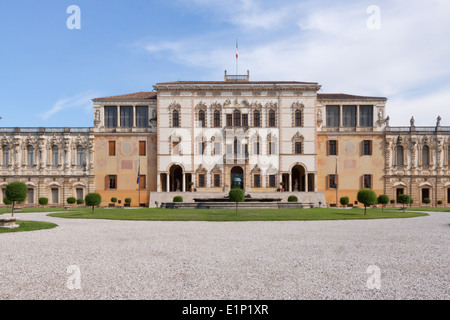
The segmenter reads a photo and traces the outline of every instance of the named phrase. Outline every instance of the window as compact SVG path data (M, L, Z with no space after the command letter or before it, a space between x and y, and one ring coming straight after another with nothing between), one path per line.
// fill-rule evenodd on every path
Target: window
M261 175L259 174L255 174L254 177L254 187L256 188L260 188L261 186Z
M226 123L227 127L231 127L233 126L232 115L233 114L227 114L226 117Z
M172 113L172 127L179 127L180 125L179 112L178 110L174 110Z
M430 165L430 160L429 153L430 155L429 148L429 147L425 145L422 150L422 164L427 166Z
M30 188L28 189L27 190L27 203L29 204L33 204L34 202L34 189Z
M107 176L107 189L113 189L111 190L117 189L117 176L115 175L111 175Z
M77 149L77 165L79 166L83 166L84 164L84 147L80 146L78 146Z
M248 127L248 114L242 114L242 126L244 127Z
M329 140L328 143L328 155L334 155L334 156L338 155L338 149L337 140Z
M215 110L214 113L214 127L216 127L216 128L221 126L221 115L219 110Z
M133 107L120 107L120 126L124 128L129 128L133 127Z
M276 175L269 175L269 187L273 188L276 187Z
M29 146L27 150L28 161L28 165L30 166L34 165L34 148L33 146Z
M198 115L198 119L200 127L204 128L205 126L206 128L206 118L205 111L203 110L199 110Z
M236 138L234 139L233 150L235 155L239 155L241 152L241 145L240 141Z
M328 176L328 188L331 189L337 189L337 182L338 176L334 174L332 174Z
M340 107L338 106L327 106L326 109L326 122L328 127L339 127L340 125Z
M139 156L146 156L146 141L139 141Z
M113 128L117 127L117 107L113 106L115 107L106 107L104 108L105 112L105 126L108 128Z
M269 148L269 155L275 155L276 153L276 147L275 142L271 141L270 141L268 146Z
M59 165L59 150L58 146L53 146L52 151L52 165L55 166Z
M239 110L235 110L233 113L234 126L236 127L240 127L241 125L241 112Z
M220 142L214 142L214 146L213 155L220 155L221 153L221 146Z
M148 117L149 119L148 112L148 107L146 106L139 106L137 107L136 108L136 127L141 128L149 127L148 126Z
M450 188L448 188L447 191L447 203L449 203L450 205Z
M200 155L204 155L205 153L205 142L199 142L199 153Z
M356 127L356 106L344 106L343 109L343 126L346 127Z
M254 154L256 155L260 155L260 143L258 142L254 142Z
M139 175L139 189L146 189L146 175Z
M261 118L260 111L256 110L253 113L253 126L256 127L260 127L261 125Z
M276 115L274 110L270 110L269 113L269 121L268 126L271 127L275 127L276 125Z
M372 175L364 175L363 178L363 188L366 189L371 189L372 187Z
M396 151L397 155L396 164L398 166L403 166L404 164L404 150L403 146L397 146Z
M199 181L199 187L205 187L205 174L200 174L198 175Z
M3 151L3 164L4 166L8 166L9 165L10 151L9 147L8 146L4 146Z
M115 141L109 141L109 156L115 156L116 154L116 145Z
M214 174L214 187L220 187L220 174Z
M360 106L360 126L363 127L372 127L373 125L373 106Z
M172 155L178 155L180 154L180 150L179 146L180 142L178 141L174 142L172 142Z
M296 110L295 113L295 126L297 127L301 127L302 125L302 112L300 110Z
M302 154L302 143L300 142L295 142L295 154Z
M52 199L52 203L54 204L58 204L59 202L59 193L57 188L52 188L51 191Z
M83 188L77 188L76 191L76 195L77 199L84 199L84 198L83 194L84 196Z
M364 140L363 143L363 155L372 155L372 141L370 140Z

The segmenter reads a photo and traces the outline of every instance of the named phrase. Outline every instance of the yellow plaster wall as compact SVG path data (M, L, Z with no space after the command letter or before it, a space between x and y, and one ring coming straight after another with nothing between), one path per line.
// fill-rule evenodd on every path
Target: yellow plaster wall
M378 195L384 194L384 141L382 135L356 134L319 134L317 147L318 155L318 192L324 192L328 204L332 203L336 203L336 189L327 189L327 182L328 175L335 174L337 157L338 187L338 204L340 198L344 196L349 197L351 205L355 203L358 191L363 188L362 181L363 175L368 174L373 175L373 185L372 190ZM327 156L327 140L338 140L338 156ZM364 140L372 140L372 156L363 156L363 147L362 145Z

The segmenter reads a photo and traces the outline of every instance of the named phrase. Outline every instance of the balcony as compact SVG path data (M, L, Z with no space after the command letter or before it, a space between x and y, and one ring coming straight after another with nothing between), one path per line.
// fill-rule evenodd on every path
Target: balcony
M249 159L249 153L244 153L242 154L225 154L223 158L224 162L224 164L244 164L248 163Z

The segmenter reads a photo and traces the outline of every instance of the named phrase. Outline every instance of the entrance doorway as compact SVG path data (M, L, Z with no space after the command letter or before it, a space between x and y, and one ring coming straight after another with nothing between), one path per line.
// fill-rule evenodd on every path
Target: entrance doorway
M306 181L305 177L306 177L304 166L296 165L292 170L292 182L291 180L292 187L292 191L297 192L305 192L306 190Z
M242 168L240 167L233 167L231 171L230 178L230 184L231 188L239 188L244 189L244 172Z
M170 189L168 189L172 192L178 191L182 191L183 185L182 187L183 179L183 170L180 166L176 165L175 165L171 167L170 172L170 178L169 182L170 184Z

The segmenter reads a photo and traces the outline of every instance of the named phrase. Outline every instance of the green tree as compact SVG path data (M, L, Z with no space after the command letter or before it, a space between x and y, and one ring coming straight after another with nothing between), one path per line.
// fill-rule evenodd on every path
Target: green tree
M427 206L428 208L428 206L431 202L431 199L429 198L424 198L423 200L423 204L424 202Z
M76 202L76 198L74 197L68 197L66 201L67 201L68 204L75 204Z
M387 195L380 195L377 200L379 204L383 205L382 206L382 211L384 211L384 209L385 205L389 204L390 199L389 198Z
M366 215L366 210L368 205L369 206L373 205L377 203L377 197L374 191L370 189L363 189L359 191L357 195L357 200L362 203L364 204L365 212L364 210L364 215Z
M401 194L398 196L398 200L397 202L403 205L403 212L405 212L405 205L409 204L411 200L410 196L406 194Z
M14 211L15 203L18 202L24 202L27 196L27 187L24 183L20 182L11 182L13 183L9 183L6 187L5 193L5 197L8 199L12 202L12 216L14 216Z
M244 190L239 188L234 188L229 191L229 200L236 203L236 216L238 213L238 203L240 202L244 202L245 199Z
M94 212L94 207L100 205L101 201L101 197L100 194L96 193L90 193L86 195L85 200L86 205L92 207L92 215Z
M44 197L42 197L38 199L39 204L43 206L47 205L48 203L48 198Z
M349 197L344 196L346 197L341 197L340 200L340 204L344 207L346 207L349 203Z

